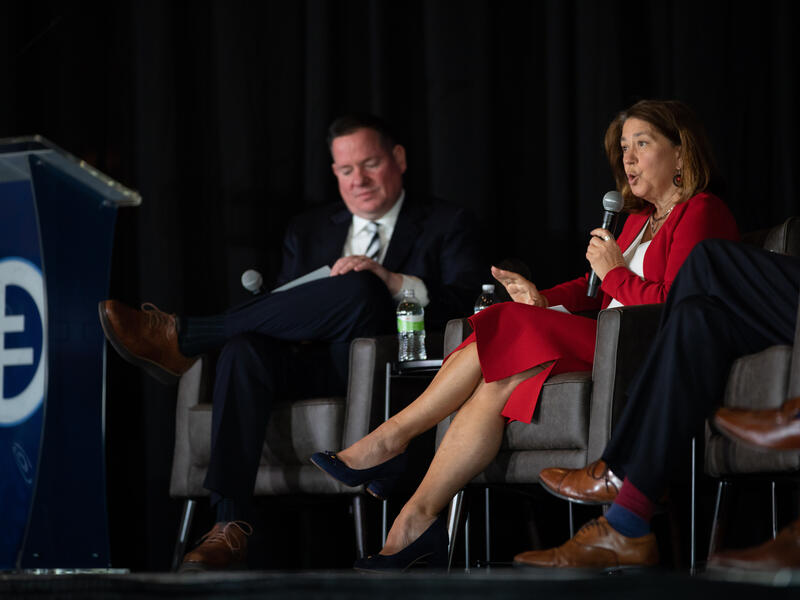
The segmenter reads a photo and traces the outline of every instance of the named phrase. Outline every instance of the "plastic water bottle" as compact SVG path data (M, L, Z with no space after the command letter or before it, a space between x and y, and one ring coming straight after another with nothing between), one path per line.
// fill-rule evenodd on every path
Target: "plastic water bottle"
M416 298L414 291L409 289L404 289L402 299L398 305L396 314L397 318L398 340L399 349L398 360L402 362L406 361L423 360L427 359L425 345L424 310Z
M494 294L495 286L492 284L483 284L481 293L476 300L474 306L474 313L478 313L485 308L495 303L495 298Z

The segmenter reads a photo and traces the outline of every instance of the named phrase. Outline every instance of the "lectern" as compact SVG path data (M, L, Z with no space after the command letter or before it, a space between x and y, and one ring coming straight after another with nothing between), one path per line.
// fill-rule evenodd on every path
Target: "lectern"
M107 297L116 208L141 204L141 197L40 136L0 140L0 533L0 569L101 569L110 567L106 498L104 442L105 344L97 313L97 302Z

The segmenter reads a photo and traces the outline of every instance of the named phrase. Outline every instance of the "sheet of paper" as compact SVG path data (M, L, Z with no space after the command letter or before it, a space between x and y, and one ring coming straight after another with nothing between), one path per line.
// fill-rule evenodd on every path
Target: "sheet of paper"
M330 276L331 268L326 265L315 270L272 290L272 293L284 291L303 284L319 279Z
M563 305L554 305L556 306L552 306L548 307L549 309L565 313L570 314L570 310L569 312Z

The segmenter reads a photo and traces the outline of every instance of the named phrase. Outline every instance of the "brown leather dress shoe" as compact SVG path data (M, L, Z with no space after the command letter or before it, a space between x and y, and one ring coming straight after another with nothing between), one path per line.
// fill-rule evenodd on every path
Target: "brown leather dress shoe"
M99 303L99 316L104 333L111 344L125 360L144 369L147 373L163 383L172 383L192 366L197 359L184 356L179 350L176 317L161 311L150 303L142 304L142 311L131 308L118 301L108 300Z
M726 435L734 439L756 446L781 450L800 449L800 397L786 401L779 409L753 411L723 407L718 410L714 417L714 425Z
M709 558L707 565L707 569L729 568L764 571L773 571L783 569L800 569L800 520L797 520L780 531L775 539L764 543L758 546L741 550L734 550L717 553Z
M246 567L247 545L247 537L253 533L252 527L244 521L234 521L216 523L210 532L201 538L200 544L186 555L180 568L179 572L242 568Z
M550 468L542 470L539 475L539 479L544 488L557 497L567 500L587 505L610 504L615 500L622 485L622 481L613 473L605 462L600 459L581 469Z
M603 516L587 523L576 533L574 537L559 547L545 550L524 552L514 557L514 565L542 567L581 568L596 568L600 569L653 566L657 565L659 558L655 535L651 533L641 537L631 538L622 535L612 528Z

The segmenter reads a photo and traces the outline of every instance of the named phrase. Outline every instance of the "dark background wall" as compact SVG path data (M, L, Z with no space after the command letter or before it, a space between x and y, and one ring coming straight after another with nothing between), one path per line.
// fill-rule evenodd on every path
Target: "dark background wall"
M601 146L604 129L616 111L643 97L678 98L691 104L705 122L729 187L727 199L743 231L764 228L798 212L798 49L793 2L659 1L375 1L206 2L52 0L0 3L0 137L40 133L142 194L141 207L119 211L111 295L129 302L152 301L167 310L197 315L220 310L244 297L237 279L243 270L257 265L268 276L276 271L281 233L289 218L310 205L337 198L324 139L326 123L342 112L362 110L380 113L402 130L410 161L407 184L469 207L479 217L489 258L519 256L531 266L534 280L543 287L583 272L587 232L598 223L602 194L613 186ZM167 497L173 427L174 389L160 387L111 355L109 359L108 434L114 562L135 569L165 569L177 523L178 504Z

